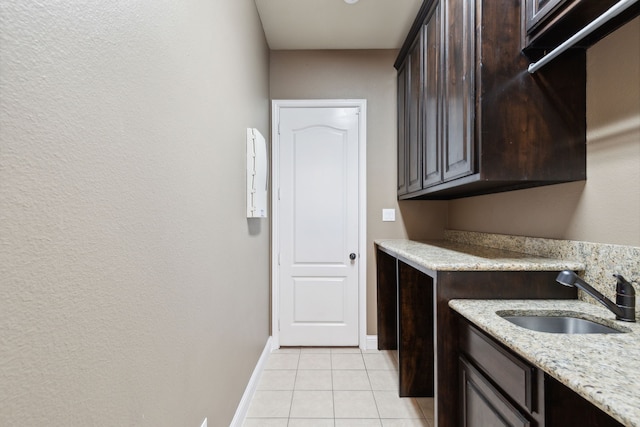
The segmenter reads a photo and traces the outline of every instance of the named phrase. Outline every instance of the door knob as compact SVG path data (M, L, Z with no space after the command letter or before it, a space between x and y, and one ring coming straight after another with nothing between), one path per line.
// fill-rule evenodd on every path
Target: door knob
M350 260L354 260L356 259L356 255L355 253L351 253L349 256Z

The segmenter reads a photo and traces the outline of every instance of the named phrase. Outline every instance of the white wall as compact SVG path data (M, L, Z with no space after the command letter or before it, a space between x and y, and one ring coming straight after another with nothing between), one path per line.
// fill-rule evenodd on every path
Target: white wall
M266 221L245 219L245 127L256 127L268 135L268 51L253 0L163 2L118 0L99 2L2 2L0 15L0 425L109 426L199 426L206 416L210 426L228 425L268 335L269 283L269 232Z

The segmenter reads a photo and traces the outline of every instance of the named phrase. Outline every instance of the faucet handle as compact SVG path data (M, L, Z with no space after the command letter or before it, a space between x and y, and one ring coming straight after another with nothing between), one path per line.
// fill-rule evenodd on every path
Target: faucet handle
M617 280L616 292L625 296L634 297L635 295L635 290L632 284L627 281L622 275L618 274L612 274Z
M618 274L612 275L617 279L616 292L616 304L624 310L625 310L627 318L635 319L635 290L632 284L627 281L623 276Z

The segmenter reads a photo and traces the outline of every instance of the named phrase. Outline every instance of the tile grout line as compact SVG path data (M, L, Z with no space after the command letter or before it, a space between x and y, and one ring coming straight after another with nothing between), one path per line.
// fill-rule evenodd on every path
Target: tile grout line
M331 386L332 402L333 420L333 426L335 427L336 419L336 404L335 393L333 375L333 349L330 349L329 353L329 357Z
M378 408L378 403L375 397L375 393L374 393L369 374L369 369L367 366L366 361L363 353L362 358L363 356L363 361L365 368L365 370L369 384L371 395L373 399L376 410L378 417L379 425L382 426L382 420L379 407Z
M291 418L291 414L293 407L293 402L295 394L296 384L300 362L302 352L301 349L299 349L295 372L294 378L294 382L292 388L291 399L288 416L287 419L287 426L289 425Z
M380 411L371 382L369 374L369 368L367 367L366 360L364 356L364 353L362 353L363 363L365 367L365 370L369 384L371 394L376 410L378 416L378 420L381 427L382 425L382 420Z

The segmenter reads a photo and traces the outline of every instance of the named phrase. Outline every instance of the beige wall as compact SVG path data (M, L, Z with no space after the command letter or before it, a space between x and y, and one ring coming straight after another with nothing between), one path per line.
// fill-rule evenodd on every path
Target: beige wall
M271 51L270 89L272 99L358 98L367 100L367 245L368 249L367 294L367 329L369 334L376 334L376 312L375 269L373 240L381 238L406 238L421 239L442 237L446 215L446 202L397 202L396 194L396 72L393 66L397 53L394 49L377 51ZM382 222L382 208L393 208L397 209L396 222Z
M640 17L636 19L589 48L587 55L587 181L450 201L448 226L453 229L588 241L592 242L640 246Z
M0 426L199 426L207 416L211 427L228 425L268 336L269 278L269 247L268 222L245 219L245 127L255 127L269 133L268 51L253 1L132 2L119 0L98 2L2 2L0 33L0 361Z

